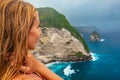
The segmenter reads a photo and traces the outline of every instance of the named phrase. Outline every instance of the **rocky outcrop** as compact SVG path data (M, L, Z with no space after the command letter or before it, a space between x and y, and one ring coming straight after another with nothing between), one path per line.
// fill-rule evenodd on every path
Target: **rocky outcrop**
M42 35L40 38L39 44L38 42L35 52L34 53L34 54L38 59L45 63L47 63L57 61L86 61L91 59L91 55L88 53L86 53L86 50L84 48L82 43L80 43L80 41L71 35L71 33L67 30L63 28L62 29L52 28L44 28L42 31L43 34Z
M90 41L93 42L100 42L100 38L101 39L99 34L95 31L93 31L90 35Z

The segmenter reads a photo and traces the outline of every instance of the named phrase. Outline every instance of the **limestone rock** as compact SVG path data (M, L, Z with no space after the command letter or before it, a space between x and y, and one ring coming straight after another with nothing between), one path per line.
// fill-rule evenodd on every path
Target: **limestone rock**
M34 53L35 56L40 60L45 63L56 61L83 61L91 59L91 57L89 53L86 53L86 50L84 48L82 43L77 39L73 36L71 34L69 31L63 28L61 30L56 28L44 28L43 31L43 33L38 44Z

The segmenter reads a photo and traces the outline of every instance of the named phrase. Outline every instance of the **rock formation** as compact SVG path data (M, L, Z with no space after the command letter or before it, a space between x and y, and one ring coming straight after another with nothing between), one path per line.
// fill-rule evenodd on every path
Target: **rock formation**
M95 31L93 31L90 35L90 41L93 42L100 42L100 38L101 39L99 34Z
M40 38L39 44L38 42L35 52L34 50L34 55L41 61L45 63L47 63L57 61L86 61L91 59L91 55L88 53L86 53L86 50L84 48L82 43L77 39L73 36L71 34L69 31L63 28L62 29L54 28L46 28L42 29L42 36Z

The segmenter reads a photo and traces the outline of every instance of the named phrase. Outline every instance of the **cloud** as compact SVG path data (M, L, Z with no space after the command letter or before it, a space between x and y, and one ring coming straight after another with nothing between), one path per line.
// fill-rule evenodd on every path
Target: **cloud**
M97 16L95 17L99 16L97 17L101 16L99 17L104 16L108 16L108 14L111 15L119 15L120 11L120 10L117 9L120 9L116 7L120 7L120 0L73 0L75 1L71 0L25 0L27 1L34 5L34 6L39 7L52 7L56 9L60 12L67 16L67 17L71 17L69 16L73 17L84 16L82 17L86 16L84 17L93 16Z
M102 29L105 26L107 26L106 29L111 27L111 29L113 29L112 26L118 26L116 27L120 26L119 24L120 20L120 9L119 11L120 5L120 0L73 0L75 1L71 0L25 0L27 1L34 5L34 6L39 7L52 7L54 8L61 13L64 14L69 21L72 25L91 25L100 26L98 27ZM112 25L112 20L114 22ZM109 25L110 23L111 25Z

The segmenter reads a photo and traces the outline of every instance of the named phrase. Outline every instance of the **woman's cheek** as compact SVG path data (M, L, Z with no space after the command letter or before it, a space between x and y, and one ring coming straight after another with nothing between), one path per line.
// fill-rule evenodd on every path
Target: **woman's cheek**
M41 30L39 29L37 30L38 40L40 38L41 34Z

